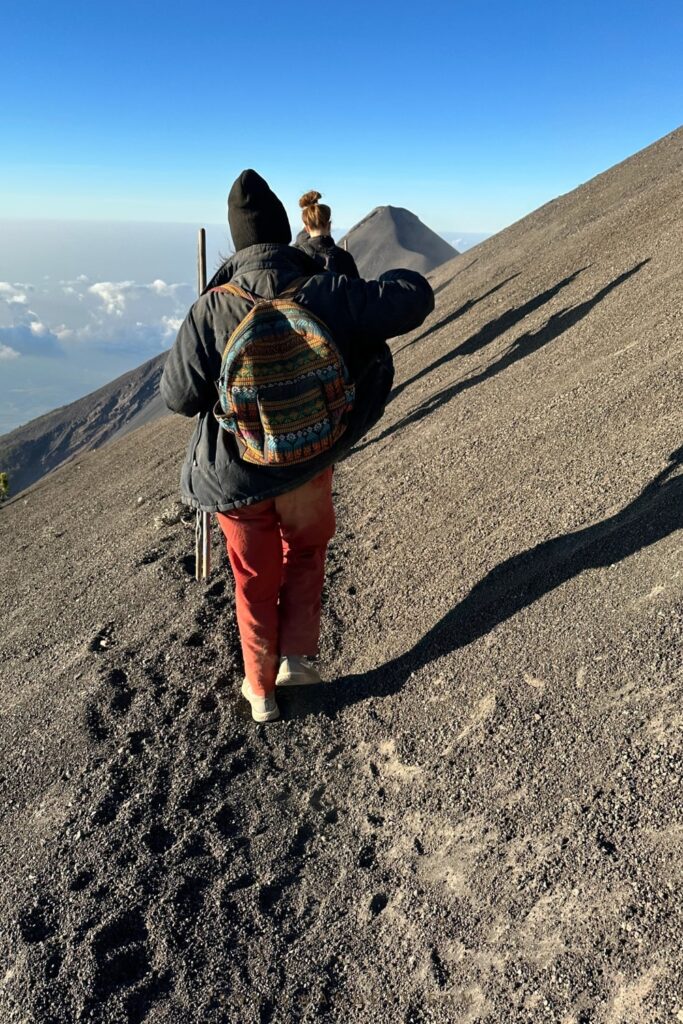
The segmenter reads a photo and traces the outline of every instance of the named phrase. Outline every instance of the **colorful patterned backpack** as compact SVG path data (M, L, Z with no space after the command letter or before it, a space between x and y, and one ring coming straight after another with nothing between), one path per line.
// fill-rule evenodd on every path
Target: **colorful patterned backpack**
M214 409L219 425L235 435L240 455L244 461L261 465L290 466L306 462L329 449L345 431L355 392L342 356L325 324L311 312L295 302L292 298L308 277L296 281L274 299L263 299L231 283L212 290L228 292L247 301L252 307L229 337L223 354L218 384L219 400Z

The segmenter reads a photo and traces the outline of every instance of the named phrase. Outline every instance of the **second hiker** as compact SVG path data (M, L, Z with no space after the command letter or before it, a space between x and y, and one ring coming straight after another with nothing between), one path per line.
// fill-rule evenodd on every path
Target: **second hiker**
M418 327L433 308L433 290L417 272L395 269L370 282L325 273L308 254L290 246L291 231L283 204L254 170L246 170L234 182L228 198L228 218L236 252L222 266L186 316L167 359L161 383L161 393L170 410L198 419L181 473L181 493L186 504L217 514L235 579L236 610L245 670L242 691L257 722L279 717L275 694L277 687L321 680L310 659L317 656L326 549L335 527L331 489L333 464L380 419L393 379L393 365L386 339ZM300 397L260 398L259 385L244 379L245 372L273 382L270 357L290 323L286 313L294 302L307 326L297 341L296 359L309 360L308 343L316 345L327 360L323 384L337 387L333 433L317 435L307 426ZM231 416L215 410L226 342L230 359L249 348L253 361L240 363L244 378L230 390L239 408ZM251 432L274 443L271 464L254 450ZM278 435L268 418L289 423L299 420ZM250 333L249 324L267 325L262 335ZM317 375L309 372L292 379L293 386ZM323 389L323 422L327 414ZM286 293L274 306L271 299Z
M336 245L331 235L332 222L330 206L318 203L322 193L315 191L309 191L303 195L299 201L299 205L302 210L302 219L305 229L297 239L297 246L316 260L323 269L354 278L360 278L354 259L350 252Z

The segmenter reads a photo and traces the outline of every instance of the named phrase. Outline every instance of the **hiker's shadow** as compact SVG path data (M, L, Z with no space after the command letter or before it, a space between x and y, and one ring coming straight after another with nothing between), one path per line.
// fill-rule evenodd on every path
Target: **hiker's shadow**
M354 452L359 452L386 439L398 431L414 425L444 406L464 392L494 377L518 362L548 345L582 320L611 292L623 284L649 262L651 258L647 258L614 279L588 299L576 306L564 309L552 315L543 327L533 332L526 332L514 340L500 356L480 371L443 389L427 399L402 419L387 427L378 435L364 441L355 447ZM394 397L404 388L413 383L437 367L444 365L456 355L475 352L484 342L488 344L495 336L491 331L491 324L484 329L392 391ZM534 300L537 307L541 299L545 302L575 278L582 270L574 273ZM518 311L512 309L495 323L505 322L508 329Z
M336 715L342 708L370 697L385 697L400 690L410 675L437 659L473 642L556 588L584 571L615 564L683 528L683 445L670 455L667 467L654 478L635 499L614 515L596 524L544 542L501 563L473 587L469 594L445 615L408 651L365 673L347 676L329 684L309 688L306 693L292 694L288 704L286 717L297 717L311 713Z
M476 298L467 300L461 306L427 328L424 332L405 343L393 352L394 357L408 348L422 341L429 336L454 322L478 304L494 294L519 275L520 271L509 276ZM396 387L392 392L391 399L395 397L411 383L430 372L434 367L460 353L457 349L450 352L436 363L422 371L414 378ZM435 296L438 290L434 292Z

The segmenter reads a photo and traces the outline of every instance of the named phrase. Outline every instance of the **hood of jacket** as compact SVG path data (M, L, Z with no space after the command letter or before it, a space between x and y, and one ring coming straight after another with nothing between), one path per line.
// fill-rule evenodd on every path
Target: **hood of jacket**
M274 298L274 288L282 292L296 277L311 276L320 273L320 266L310 254L299 248L288 245L272 243L254 245L238 251L227 259L218 269L208 283L203 293L204 296L213 289L230 282L235 282L250 290L247 281L258 282L258 287L263 290L256 293L265 298Z

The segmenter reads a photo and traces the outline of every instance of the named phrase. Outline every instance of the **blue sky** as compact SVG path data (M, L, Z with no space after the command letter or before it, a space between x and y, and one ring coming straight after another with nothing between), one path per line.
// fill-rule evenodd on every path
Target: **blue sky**
M349 226L377 204L406 205L438 231L495 231L679 126L682 104L683 4L658 0L576 0L571 4L482 0L413 4L348 2L305 6L280 3L236 4L51 2L28 2L4 7L0 126L0 217L65 218L221 222L229 183L244 166L253 166L266 176L294 215L299 193L313 186L325 193L339 225Z

